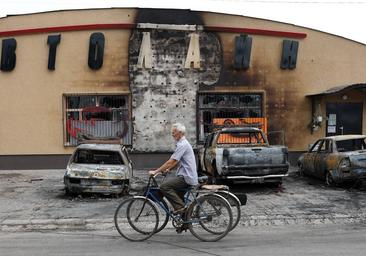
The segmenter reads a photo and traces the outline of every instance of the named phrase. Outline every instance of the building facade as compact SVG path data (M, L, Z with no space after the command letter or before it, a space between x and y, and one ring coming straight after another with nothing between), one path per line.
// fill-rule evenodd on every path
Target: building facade
M286 144L293 153L304 151L314 140L327 135L358 133L365 133L365 126L366 48L363 44L333 35L310 29L273 21L232 15L185 10L135 9L118 8L62 11L10 16L0 19L1 54L0 81L0 114L2 118L0 126L0 169L29 168L63 168L69 155L77 144L78 137L84 134L103 137L112 136L121 138L124 144L130 147L139 167L150 166L146 159L162 159L175 148L170 135L171 123L180 122L186 124L188 140L197 148L211 130L224 125L265 125L270 142Z

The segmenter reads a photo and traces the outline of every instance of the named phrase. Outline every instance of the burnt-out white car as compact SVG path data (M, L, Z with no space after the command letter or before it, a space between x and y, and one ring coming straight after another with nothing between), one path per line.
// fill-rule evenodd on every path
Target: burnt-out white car
M132 164L127 151L123 145L119 144L97 143L86 143L78 146L70 158L67 167L64 177L65 190L67 194L84 193L91 193L114 194L118 195L128 192L129 188L129 182L132 175Z
M339 135L337 136L331 136L320 139L311 146L308 152L302 154L298 160L299 171L301 175L305 174L324 179L327 185L332 185L346 181L358 181L356 180L365 181L366 179L366 135Z

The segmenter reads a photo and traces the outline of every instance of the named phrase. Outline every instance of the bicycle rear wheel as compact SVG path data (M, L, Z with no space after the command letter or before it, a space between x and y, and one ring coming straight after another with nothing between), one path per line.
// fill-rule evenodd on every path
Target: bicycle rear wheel
M214 193L216 193L220 195L226 199L230 205L231 207L233 218L232 227L231 225L230 231L232 231L238 224L240 220L241 216L241 203L239 199L232 193L228 191L218 191Z
M120 204L116 210L114 217L115 226L121 236L131 241L143 241L151 237L156 231L158 227L159 221L159 215L155 205L148 199L144 197L133 197L125 200Z
M188 209L187 214L187 221L190 232L197 238L202 241L212 242L217 241L221 239L227 235L231 228L232 222L233 221L231 208L229 204L222 196L215 194L208 194L201 196L191 203Z

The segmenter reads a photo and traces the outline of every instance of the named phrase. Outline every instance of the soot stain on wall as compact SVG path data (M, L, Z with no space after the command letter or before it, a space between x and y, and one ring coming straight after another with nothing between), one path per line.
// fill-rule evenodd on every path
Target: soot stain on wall
M187 128L186 137L194 147L196 143L196 95L200 84L213 85L218 81L221 69L222 57L221 44L216 34L201 31L197 31L199 37L201 60L201 69L185 69L184 64L188 49L191 31L183 31L154 29L146 30L136 29L132 31L129 43L129 70L130 88L132 96L132 111L134 132L133 137L133 147L135 151L148 152L164 152L174 150L174 142L171 136L171 125L176 122L182 122ZM152 69L137 68L137 62L142 39L142 32L150 32L152 56ZM154 20L144 20L140 15L138 19L154 23ZM196 21L200 19L191 19Z

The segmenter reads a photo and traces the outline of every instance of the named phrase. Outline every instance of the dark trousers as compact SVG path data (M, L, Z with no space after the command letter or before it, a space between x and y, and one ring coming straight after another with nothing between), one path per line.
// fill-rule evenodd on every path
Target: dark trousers
M172 205L175 210L179 209L184 207L184 203L183 198L185 193L184 189L186 189L190 186L185 182L184 177L178 176L179 177L174 177L169 179L169 180L163 182L160 186L160 188L163 194L169 201ZM179 190L183 190L184 191L179 191Z

